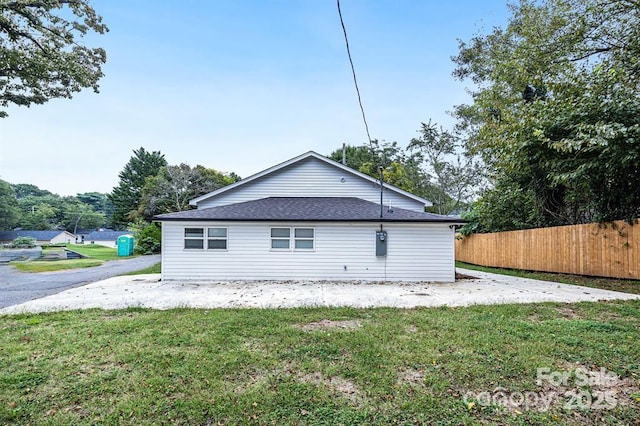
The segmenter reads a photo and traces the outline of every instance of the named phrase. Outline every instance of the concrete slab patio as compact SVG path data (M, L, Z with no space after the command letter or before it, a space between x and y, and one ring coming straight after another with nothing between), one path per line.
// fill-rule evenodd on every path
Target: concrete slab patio
M527 303L542 302L570 302L627 299L640 299L640 295L630 294L557 283L459 269L457 272L477 278L460 280L455 283L388 283L317 281L277 281L177 282L160 282L158 274L115 277L0 310L0 314L7 314L95 308L116 309L131 307L144 307L158 309L167 309L180 307L209 308L251 307L256 308L301 307L305 306L398 307L402 308L446 306L464 306L478 304Z

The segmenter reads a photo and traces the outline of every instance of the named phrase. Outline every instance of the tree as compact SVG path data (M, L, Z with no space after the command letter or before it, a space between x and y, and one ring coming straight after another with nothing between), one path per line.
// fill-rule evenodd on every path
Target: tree
M106 61L106 52L101 48L91 48L81 44L79 40L90 32L102 34L108 31L101 18L89 4L88 0L5 0L0 2L0 106L42 104L53 98L71 98L73 93L78 92L82 89L90 87L97 93L99 88L98 81L103 75L101 67ZM0 110L0 117L7 117L6 111Z
M438 214L449 214L458 210L472 200L483 178L481 164L471 156L463 154L460 140L457 136L430 122L426 124L421 122L420 138L413 138L409 144L408 149L417 153L422 162L425 175L431 176L433 185L431 192L431 200L434 204L435 210Z
M428 178L419 169L419 165L414 157L406 154L397 142L391 142L372 140L370 145L356 147L347 145L345 158L347 166L376 179L380 179L380 168L381 166L385 183L392 185L417 195L424 196L429 190ZM330 154L328 158L341 162L343 149L337 149Z
M29 196L41 196L54 195L49 191L40 189L36 185L30 184L12 184L13 190L14 188L16 198L20 199Z
M107 194L96 192L89 192L85 193L80 193L75 196L80 201L93 207L95 211L104 215L105 223L107 227L111 227L111 220L113 215L114 207Z
M640 215L640 187L636 183L640 177L640 70L637 59L640 54L640 3L634 1L552 0L537 2L524 0L511 7L512 15L505 29L495 28L491 34L475 36L469 43L461 42L454 75L461 79L470 79L475 85L472 104L457 107L458 129L466 133L468 149L481 155L487 165L496 188L508 188L514 194L528 194L524 196L502 196L489 192L478 201L481 212L495 210L486 203L518 203L498 210L534 209L525 215L527 226L540 223L544 226L634 218ZM498 226L522 226L522 220L516 220L510 225L503 223ZM485 223L484 230L492 227Z
M106 219L104 213L100 212L96 212L93 206L84 203L73 197L66 197L61 216L61 223L64 228L75 235L78 229L91 229L98 228L105 225Z
M234 174L226 174L198 165L193 168L183 163L177 166L164 166L157 175L148 178L142 190L140 203L137 215L149 221L153 215L188 210L190 200L235 182L241 178Z
M14 190L10 184L4 180L0 180L0 230L10 230L18 223L20 216L20 211Z
M112 192L109 196L109 200L113 203L114 209L112 220L113 225L118 228L125 228L129 222L133 220L137 215L142 197L142 189L146 182L147 178L156 176L160 172L161 168L167 165L164 155L158 151L148 152L142 147L136 150L132 150L134 154L119 175L120 180L118 186L113 188Z
M442 214L447 214L461 206L473 193L472 186L478 183L470 178L472 170L477 173L480 167L474 162L467 164L455 166L449 162L453 159L438 156L438 174L430 175L433 170L421 149L427 149L427 141L413 139L406 151L395 142L390 143L383 141L373 140L370 146L346 147L346 165L379 180L381 166L384 182L434 202L435 206L429 210ZM342 149L337 149L330 154L329 158L340 162L342 158ZM473 169L466 169L462 166L473 166ZM453 154L453 144L449 153ZM446 133L451 141L453 137ZM454 157L459 160L462 156Z

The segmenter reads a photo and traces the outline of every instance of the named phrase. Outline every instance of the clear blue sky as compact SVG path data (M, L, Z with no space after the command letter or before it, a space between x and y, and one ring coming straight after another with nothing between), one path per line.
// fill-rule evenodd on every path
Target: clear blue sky
M0 179L15 183L30 183L64 196L89 191L110 192L134 149L161 150L170 164L197 164L246 176L310 150L326 155L343 144L361 145L367 142L346 53L335 0L242 0L214 1L104 0L92 2L111 30L106 36L94 36L86 43L103 45L108 55L99 95L87 90L68 100L54 100L44 105L27 108L9 108L10 117L0 120ZM342 10L372 138L398 142L405 147L423 121L431 119L449 128L453 122L447 111L468 100L464 84L453 79L451 56L457 53L457 38L467 40L474 34L505 24L508 16L506 1L342 0Z

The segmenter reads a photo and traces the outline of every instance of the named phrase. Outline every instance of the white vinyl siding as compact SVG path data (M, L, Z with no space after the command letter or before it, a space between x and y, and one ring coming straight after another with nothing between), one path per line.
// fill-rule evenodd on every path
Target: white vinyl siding
M388 255L384 257L375 257L375 233L380 227L380 223L284 223L228 222L213 223L163 222L162 280L198 280L207 281L224 280L299 279L322 280L413 281L430 281L453 282L455 273L454 258L454 231L446 224L408 224L384 223L383 227L388 233ZM227 228L230 243L227 251L203 250L183 250L185 227L194 228ZM290 228L290 249L280 250L272 249L272 228ZM302 229L313 229L313 250L295 250L295 228Z
M198 209L254 200L269 197L355 197L376 203L380 203L380 189L379 185L335 167L315 158L310 158L305 160L213 197L202 201L197 205ZM385 207L398 207L420 212L424 211L424 204L411 198L386 188L383 198Z

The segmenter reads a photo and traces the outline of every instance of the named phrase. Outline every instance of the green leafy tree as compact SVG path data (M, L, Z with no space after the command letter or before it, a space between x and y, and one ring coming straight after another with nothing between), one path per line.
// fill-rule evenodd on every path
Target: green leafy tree
M92 229L101 227L105 225L106 221L104 213L100 212L96 212L93 206L84 203L74 198L71 198L65 201L61 217L61 222L63 227L74 234L80 229Z
M405 151L396 141L391 143L374 140L370 146L346 147L346 165L379 180L381 166L384 182L432 201L434 205L430 210L440 214L447 214L464 206L472 199L482 177L480 165L476 160L469 160L457 151L461 142L449 133L430 124L423 124L420 138L412 140ZM342 149L337 149L328 157L338 162L342 160Z
M142 198L138 212L139 216L147 220L157 214L187 210L190 208L189 204L190 200L235 182L240 179L238 175L222 173L199 165L192 168L183 163L179 165L163 167L157 175L148 178L142 190Z
M144 255L161 253L161 225L159 224L147 222L141 219L137 219L136 221L130 224L132 229L135 243L135 247L134 249L135 253Z
M58 222L57 209L49 203L27 197L20 200L21 207L23 208L23 213L19 225L23 228L29 230L46 230L57 229L60 227L60 223ZM24 202L27 198L30 202L28 204ZM24 211L26 207L28 210Z
M488 193L480 199L479 211L490 211L489 202L509 203L500 209L514 216L523 209L534 209L523 216L528 220L513 220L512 227L540 224L545 226L638 217L640 213L640 186L636 184L640 178L640 66L640 3L633 1L547 0L542 2L524 1L511 6L512 15L506 28L495 28L490 34L475 36L469 43L461 42L459 54L454 58L457 68L454 74L461 79L469 79L475 85L472 104L458 106L455 113L459 119L459 130L466 133L468 149L481 155L497 188L509 188L514 196L496 197Z
M16 198L20 199L29 196L45 196L54 195L49 191L41 189L35 185L31 184L11 184L15 192Z
M418 157L407 155L397 142L390 142L373 140L370 145L354 147L347 145L345 151L346 165L360 172L375 178L380 179L380 168L382 166L383 178L386 183L397 187L420 196L428 194L431 188L428 177L420 169ZM337 149L330 154L328 158L341 162L343 149Z
M85 193L80 193L75 196L80 201L88 205L92 206L96 213L103 213L105 222L104 225L111 228L111 221L114 211L114 207L107 194L96 192L89 192Z
M13 229L20 219L20 210L14 190L10 184L4 180L0 180L0 230L8 230Z
M483 179L483 169L480 163L471 156L463 154L461 140L454 134L430 122L421 124L420 137L412 139L407 149L416 153L421 162L425 175L431 177L432 186L430 192L431 200L434 204L434 210L439 214L449 214L459 210L465 206L475 197Z
M63 197L48 193L51 195L27 195L17 200L21 213L19 224L22 228L30 230L64 229L74 233L79 229L100 227L105 225L105 217L103 213L96 212L92 205L84 203L75 197L71 196ZM43 193L38 191L32 191L36 193Z
M133 220L138 216L138 212L142 198L142 189L145 185L147 178L153 177L157 175L163 167L167 165L164 155L157 151L148 152L142 147L133 151L134 154L119 175L120 180L118 186L114 187L109 198L114 207L112 222L115 227L122 229L126 228L127 224Z
M102 34L108 31L101 18L89 4L88 0L2 0L0 4L0 106L5 107L11 104L22 106L29 106L33 104L42 104L53 98L71 98L73 93L89 87L98 93L98 81L103 75L101 67L106 61L106 52L101 48L91 48L81 44L81 38L91 32ZM7 112L0 109L0 117L7 117Z

